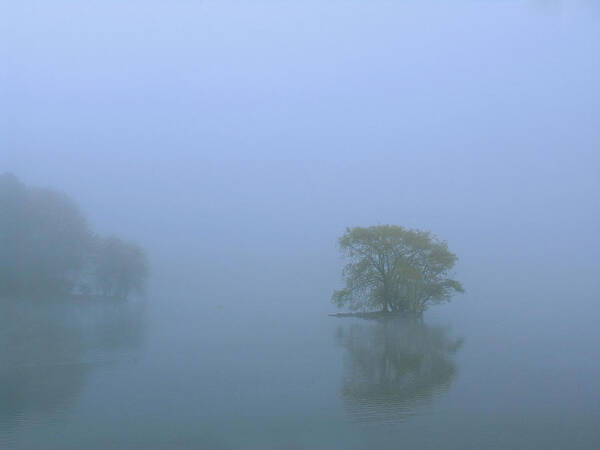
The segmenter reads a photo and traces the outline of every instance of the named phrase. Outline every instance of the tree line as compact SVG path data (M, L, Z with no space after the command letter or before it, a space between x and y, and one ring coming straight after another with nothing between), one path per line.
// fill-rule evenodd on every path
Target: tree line
M66 194L51 189L25 186L14 174L1 174L0 179L0 295L64 294L69 293L125 298L131 293L143 291L148 273L148 265L145 253L139 245L125 241L115 236L103 237L93 232L77 204Z

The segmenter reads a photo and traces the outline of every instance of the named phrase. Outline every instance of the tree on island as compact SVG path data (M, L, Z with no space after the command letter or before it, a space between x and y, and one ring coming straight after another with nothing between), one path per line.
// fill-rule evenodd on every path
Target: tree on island
M455 292L464 293L461 283L449 277L450 272L457 260L456 255L449 251L446 242L439 240L428 231L414 230L392 225L347 228L345 233L339 240L339 246L342 253L349 261L344 268L343 273L345 284L344 288L333 293L331 301L339 307L346 306L353 310L376 310L384 312L399 312L422 314L430 304L449 300Z

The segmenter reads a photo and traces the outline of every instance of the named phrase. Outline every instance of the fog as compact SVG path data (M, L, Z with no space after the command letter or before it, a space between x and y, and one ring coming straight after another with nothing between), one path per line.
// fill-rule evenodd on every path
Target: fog
M149 270L147 292L117 305L19 304L5 302L0 366L5 368L0 409L0 447L19 448L134 448L387 448L403 440L415 448L596 448L600 444L598 395L600 372L597 323L600 318L597 254L600 250L600 88L600 9L591 1L487 2L169 2L23 2L2 5L0 25L0 173L12 173L26 186L50 188L71 196L95 232L138 243L147 255ZM347 227L388 224L431 231L460 258L453 271L467 292L426 311L422 322L401 325L332 317L331 293L341 286L343 264L336 243ZM66 372L40 384L49 367Z

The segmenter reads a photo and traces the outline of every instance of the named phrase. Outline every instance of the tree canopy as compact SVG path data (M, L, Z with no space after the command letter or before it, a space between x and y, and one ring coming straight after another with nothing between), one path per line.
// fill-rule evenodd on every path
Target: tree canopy
M457 260L457 256L449 250L446 242L439 240L428 231L408 229L392 225L347 228L343 236L339 240L340 251L348 261L343 271L345 287L332 293L332 301L339 307L346 306L354 310L380 310L384 312L407 312L420 314L431 304L449 300L455 292L465 292L459 281L450 278L450 272Z

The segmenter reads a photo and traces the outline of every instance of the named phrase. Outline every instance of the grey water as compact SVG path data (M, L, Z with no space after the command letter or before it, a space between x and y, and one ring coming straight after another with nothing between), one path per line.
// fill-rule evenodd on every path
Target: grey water
M273 308L255 315L250 307L211 304L211 294L149 298L142 304L68 306L57 304L39 313L20 306L2 310L2 403L0 409L0 447L5 448L365 448L596 448L600 441L597 424L600 419L600 371L594 298L579 292L577 298L584 305L569 315L563 310L515 317L485 304L519 301L552 300L501 294L482 288L480 298L464 298L427 316L425 321L340 319L327 316L316 307L312 313ZM281 300L301 303L302 296L291 293ZM45 321L34 320L42 313Z
M523 1L139 2L4 2L0 17L0 172L12 172L27 185L54 187L74 198L98 233L136 240L147 252L151 266L147 294L119 302L65 298L0 298L0 449L376 449L600 449L600 321L598 259L600 248L600 9L593 1ZM431 230L460 258L454 272L467 292L425 312L423 320L391 319L382 321L332 317L331 293L341 286L342 261L335 245L346 226L392 224Z

